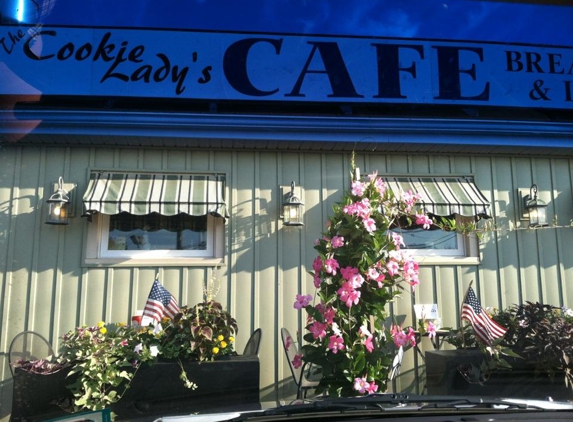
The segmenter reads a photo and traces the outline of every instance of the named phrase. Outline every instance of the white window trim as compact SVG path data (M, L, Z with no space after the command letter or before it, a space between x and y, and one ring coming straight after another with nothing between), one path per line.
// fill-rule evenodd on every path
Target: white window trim
M103 258L138 258L142 259L153 258L179 258L177 257L189 258L202 257L200 258L213 257L213 246L215 234L214 231L214 218L208 215L207 222L207 246L205 250L163 250L159 249L149 250L108 250L109 243L104 240L109 239L109 232L110 216L105 215L101 220L101 241L99 245L99 256Z
M479 243L479 239L475 233L463 234L458 232L458 248L454 250L438 249L408 249L413 255L415 260L421 265L476 265L480 264ZM456 215L455 219L457 223L463 223L469 221L471 218Z
M460 233L466 253L465 256L422 255L414 254L414 258L419 265L479 265L481 261L479 251L479 243L477 235L473 233L466 235Z
M88 224L88 228L83 262L85 266L124 266L129 267L140 266L220 266L225 264L224 258L225 220L221 218L208 215L207 227L209 232L210 244L207 251L171 251L165 250L143 251L107 251L107 244L109 233L109 215L95 214L92 218L92 222Z

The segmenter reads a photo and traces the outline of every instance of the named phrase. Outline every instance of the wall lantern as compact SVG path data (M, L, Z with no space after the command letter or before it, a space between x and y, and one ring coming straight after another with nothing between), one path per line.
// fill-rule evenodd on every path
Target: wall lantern
M523 206L529 217L529 227L540 227L548 225L547 220L547 204L543 201L538 198L538 188L536 184L532 184L529 195L525 195L523 198Z
M69 214L69 208L70 199L67 192L64 188L63 178L60 176L57 189L46 202L47 202L49 206L46 224L59 225L65 225L69 224L68 220Z
M281 217L283 220L283 224L287 226L303 226L304 209L304 205L295 192L295 183L291 181L290 192L287 187L282 187L282 213Z

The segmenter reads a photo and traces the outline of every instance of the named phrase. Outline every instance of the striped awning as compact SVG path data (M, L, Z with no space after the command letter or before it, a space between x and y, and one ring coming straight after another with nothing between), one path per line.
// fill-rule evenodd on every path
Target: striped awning
M440 216L451 216L455 214L470 217L477 217L490 218L489 211L489 202L476 185L471 177L429 177L383 177L395 196L399 196L401 191L405 192L409 191L419 194L420 198L417 203L421 205L425 212Z
M211 214L221 217L228 217L224 196L225 190L225 176L220 174L131 173L103 171L95 171L90 174L88 187L83 197L86 215L97 213L112 215L124 212L137 215L156 213L167 216L182 214L197 216Z

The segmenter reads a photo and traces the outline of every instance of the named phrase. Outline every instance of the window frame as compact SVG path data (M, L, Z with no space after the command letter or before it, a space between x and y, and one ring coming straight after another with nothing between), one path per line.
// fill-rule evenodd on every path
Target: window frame
M225 264L224 247L226 236L226 228L225 219L211 215L207 215L207 226L212 232L207 235L212 239L211 243L210 254L198 254L196 250L184 251L153 250L149 251L114 251L110 254L107 248L109 233L109 215L98 213L92 216L92 220L88 225L83 261L85 267L97 266L125 266L129 267L158 265L165 266L219 266ZM101 253L107 249L107 253Z
M478 265L481 261L479 247L479 239L475 233L471 233L467 234L457 233L458 239L458 247L455 251L463 250L463 254L453 254L449 252L453 250L441 249L410 249L402 248L405 250L411 251L414 258L419 265L437 265L441 264L462 265ZM473 221L474 217L467 217L455 215L454 220L459 224L467 223Z
M207 216L206 228L207 230L207 248L204 250L169 250L165 249L143 250L111 250L108 248L109 244L109 229L111 216L107 215L101 221L101 240L99 243L99 248L98 255L103 258L154 258L159 256L167 258L206 258L213 257L214 249L213 250L214 240L214 219Z

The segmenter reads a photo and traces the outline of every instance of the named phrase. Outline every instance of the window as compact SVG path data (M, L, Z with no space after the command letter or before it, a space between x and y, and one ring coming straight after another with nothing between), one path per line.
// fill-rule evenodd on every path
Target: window
M224 228L226 209L224 198L224 175L128 173L93 171L84 198L85 213L93 223L89 225L85 264L106 264L129 265L157 264L164 265L200 265L219 264L223 259Z
M418 194L419 198L418 203L426 212L437 217L455 220L456 224L465 224L480 218L489 218L488 212L489 202L477 187L471 177L446 176L442 177L430 176L415 177L411 176L385 177L383 178L396 197L407 191ZM452 262L472 264L479 263L479 251L478 240L476 234L464 235L453 231L443 230L435 226L428 231L418 226L398 227L392 230L402 236L407 249L411 250L420 263L433 264Z
M418 226L410 227L398 227L391 230L394 232L400 234L403 238L405 245L404 249L409 249L417 257L421 257L420 261L429 264L438 262L442 258L442 262L448 259L454 258L458 259L465 258L470 258L474 261L479 258L477 236L473 235L466 235L453 231L443 230L434 226L430 230L426 230ZM469 222L470 218L457 216L453 217L457 223L465 223Z
M205 216L190 216L183 214L172 216L163 216L156 213L140 216L126 213L116 214L103 219L102 226L101 256L117 257L150 256L160 252L168 256L213 256L213 220Z
M391 230L402 236L407 249L411 249L418 255L431 256L429 255L446 256L465 256L465 247L462 235L458 233L450 231L444 231L440 229L426 230L420 227L414 227L405 229L395 229Z

